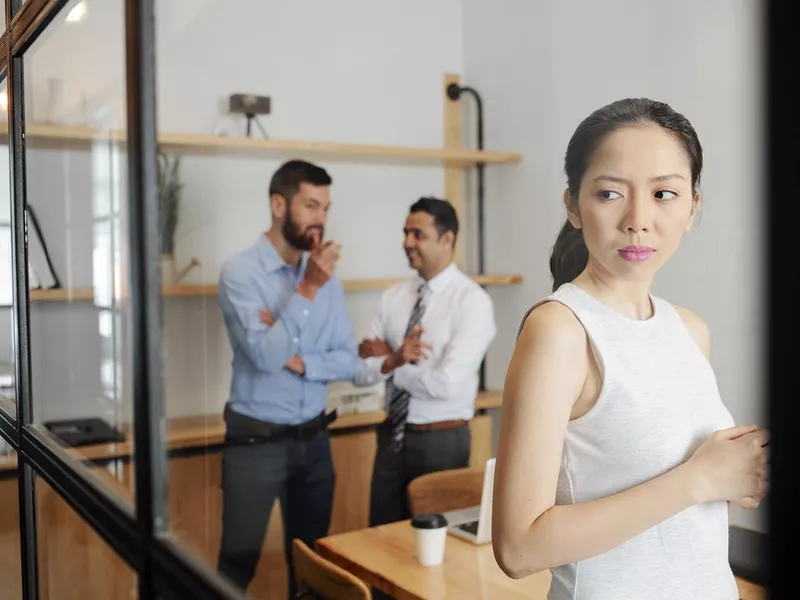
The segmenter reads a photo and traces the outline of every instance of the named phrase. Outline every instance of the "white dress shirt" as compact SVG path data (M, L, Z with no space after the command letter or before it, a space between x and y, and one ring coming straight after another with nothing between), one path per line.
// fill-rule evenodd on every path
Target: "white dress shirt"
M381 374L381 368L386 357L359 359L354 383L359 386L375 385L393 375L393 385L410 393L408 423L422 424L455 419L471 419L474 415L474 405L478 390L480 365L496 332L492 300L488 293L452 263L446 269L429 281L426 307L421 323L423 330L422 339L433 347L416 365L406 364L389 374ZM413 307L417 299L419 286L426 282L418 276L391 287L383 294L378 315L371 322L366 338L384 339L394 351L402 345Z

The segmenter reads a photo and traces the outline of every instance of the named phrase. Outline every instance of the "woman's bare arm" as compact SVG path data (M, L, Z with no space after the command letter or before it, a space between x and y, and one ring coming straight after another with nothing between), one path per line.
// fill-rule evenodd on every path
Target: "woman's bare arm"
M496 463L493 509L493 547L498 564L510 577L519 578L542 570L595 556L613 548L686 508L704 500L704 491L694 470L686 463L648 482L609 497L579 504L555 506L556 489L566 428L591 366L585 331L571 311L559 303L547 303L535 309L527 319L516 346L507 374Z

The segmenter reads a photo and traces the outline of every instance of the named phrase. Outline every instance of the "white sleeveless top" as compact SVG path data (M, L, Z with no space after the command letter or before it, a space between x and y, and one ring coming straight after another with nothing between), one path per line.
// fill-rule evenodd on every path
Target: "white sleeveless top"
M556 495L556 505L584 502L612 495L654 478L681 464L716 430L734 426L733 419L721 400L712 368L675 309L669 302L650 296L655 315L641 322L621 315L574 284L565 284L549 297L536 304L554 300L566 306L577 316L588 334L602 379L602 387L596 403L586 415L568 422ZM737 600L739 596L728 558L728 502L712 502L690 507L617 547L598 556L552 569L552 583L547 600Z

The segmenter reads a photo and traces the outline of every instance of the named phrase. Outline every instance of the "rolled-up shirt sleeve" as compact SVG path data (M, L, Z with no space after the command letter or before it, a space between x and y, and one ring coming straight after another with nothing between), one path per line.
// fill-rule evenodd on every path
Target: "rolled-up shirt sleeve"
M372 386L385 381L391 374L383 374L382 371L383 364L389 356L383 356L379 357L358 358L355 375L354 384L363 387ZM386 308L387 292L385 292L381 300L378 312L370 323L365 338L386 340Z
M313 310L313 303L298 293L293 294L274 324L268 328L260 319L260 311L264 306L264 302L249 274L233 265L226 265L221 271L218 289L220 304L228 322L231 335L256 368L267 373L275 373L281 370L295 352L295 340L298 339Z

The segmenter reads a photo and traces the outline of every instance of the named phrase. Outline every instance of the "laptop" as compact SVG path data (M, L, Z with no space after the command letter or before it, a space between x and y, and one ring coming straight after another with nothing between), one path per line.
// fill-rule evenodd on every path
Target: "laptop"
M487 460L484 476L481 500L481 504L477 506L443 513L448 522L448 533L476 544L485 544L491 542L493 486L494 478L495 457Z
M44 422L45 427L64 444L70 447L76 447L99 444L114 443L120 443L125 441L125 436L103 419L97 418L76 419Z

